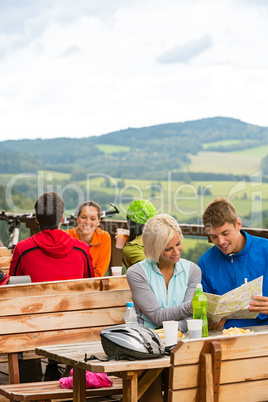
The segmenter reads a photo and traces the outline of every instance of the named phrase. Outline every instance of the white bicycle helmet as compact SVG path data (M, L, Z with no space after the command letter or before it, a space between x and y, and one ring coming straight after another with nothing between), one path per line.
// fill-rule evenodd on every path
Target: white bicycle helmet
M158 334L151 329L140 324L124 324L106 328L100 332L102 346L107 356L127 356L138 359L146 359L162 357L165 353L165 349L162 341Z

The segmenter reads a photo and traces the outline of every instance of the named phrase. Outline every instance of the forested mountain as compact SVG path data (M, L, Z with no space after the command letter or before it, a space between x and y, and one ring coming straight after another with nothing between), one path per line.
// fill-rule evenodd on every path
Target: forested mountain
M45 140L40 139L32 140L11 140L0 142L0 173L36 172L41 169L51 170L71 173L74 180L79 180L88 172L102 172L118 178L136 178L160 179L166 177L168 170L180 175L181 169L189 164L189 155L194 155L203 149L204 145L213 142L232 140L237 140L231 144L206 147L206 151L217 150L221 152L248 148L255 146L267 144L268 134L268 128L251 125L236 119L218 117L180 123L172 123L140 128L131 128L99 136L78 139L70 138L60 138ZM105 146L111 148L108 153L103 150ZM266 167L267 163L265 160L262 166Z

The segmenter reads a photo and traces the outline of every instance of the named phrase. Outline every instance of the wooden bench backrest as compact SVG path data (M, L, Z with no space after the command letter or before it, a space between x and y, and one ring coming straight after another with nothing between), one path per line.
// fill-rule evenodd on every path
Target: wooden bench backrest
M123 323L123 315L125 311L127 302L131 300L131 291L128 289L123 290L93 291L79 290L79 286L76 292L72 292L55 294L44 294L40 296L30 296L0 299L0 353L10 353L34 350L38 346L54 344L61 344L73 342L84 342L94 340L99 340L99 334L102 328Z
M32 296L37 296L53 294L67 293L89 291L117 290L122 289L130 289L126 278L123 274L122 276L101 277L84 279L66 280L60 281L46 282L42 282L17 285L5 286L0 286L0 299L7 298L15 297Z
M186 342L181 341L171 352L171 369L169 383L168 402L197 401L206 400L217 401L264 401L268 399L268 332L264 333L256 333L251 334L210 338L206 340L193 340ZM211 351L211 342L214 341L220 345L221 349L220 379L209 384L209 377L213 378L213 354ZM207 394L211 397L204 400L201 396L205 394L200 388L200 382L205 369L202 364L203 358L211 356L212 365L206 372L206 386L208 387ZM220 384L218 392L214 393L214 382Z
M10 250L6 247L0 247L0 258L3 257L11 257L12 255Z

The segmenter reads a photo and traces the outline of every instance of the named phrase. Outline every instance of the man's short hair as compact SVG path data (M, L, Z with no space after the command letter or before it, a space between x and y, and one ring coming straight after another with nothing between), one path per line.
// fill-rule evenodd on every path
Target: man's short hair
M227 198L223 197L219 198L218 197L211 201L208 205L205 210L202 216L202 220L205 227L211 226L212 227L218 226L222 226L226 223L232 224L236 226L238 215L236 210L234 206Z
M64 202L62 198L58 193L54 192L45 193L38 198L35 204L35 209L36 217L39 223L41 230L50 229L57 229L61 221L64 210Z
M180 227L178 223L174 218L167 214L162 213L155 216L149 219L145 224L142 236L144 248L144 253L147 259L151 259L156 262L159 262L160 256L164 251L167 245L171 240L177 231L182 239L183 238Z

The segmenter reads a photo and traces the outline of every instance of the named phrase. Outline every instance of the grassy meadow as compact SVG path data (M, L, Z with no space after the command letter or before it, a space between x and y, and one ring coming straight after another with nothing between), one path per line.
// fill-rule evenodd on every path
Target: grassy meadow
M221 146L225 146L225 147L234 145L248 143L252 143L252 141L251 140L247 140L242 142L241 140L237 139L233 140L225 140L213 142L204 143L203 145L203 149L206 150L207 148L211 148L216 147L214 148Z
M172 174L170 180L164 181L135 180L125 179L123 188L119 188L118 185L122 180L113 178L111 188L105 188L105 193L110 195L110 200L118 206L121 212L118 218L125 219L125 212L130 202L134 199L142 198L151 200L159 212L166 212L172 214L181 222L186 222L190 219L196 220L200 218L206 205L214 198L220 196L228 197L233 203L243 218L251 214L257 215L263 209L268 210L268 183L255 183L227 181L221 182L213 182L195 181L187 184L183 182L172 180ZM105 178L97 177L90 181L90 191L97 191L103 188ZM89 186L88 182L80 182L81 187L85 188ZM200 187L204 187L201 193Z
M228 153L203 151L195 155L190 156L192 163L183 170L193 172L231 173L240 176L246 175L252 178L251 182L239 181L193 181L189 183L173 180L171 171L165 180L160 181L156 180L120 179L101 174L97 176L93 175L82 181L71 182L71 173L64 173L53 171L42 171L35 175L25 175L20 178L13 174L0 174L1 185L9 185L13 180L19 191L23 192L25 188L31 187L30 198L34 200L37 194L47 191L57 191L74 201L70 208L66 205L66 215L75 212L75 200L79 194L80 199L95 199L104 208L109 207L109 202L116 204L120 210L120 214L114 217L118 219L125 219L125 212L130 202L134 199L142 198L151 200L159 212L166 212L176 217L179 222L189 222L198 223L207 204L214 198L218 196L228 197L236 207L241 217L245 218L245 226L262 227L260 215L263 210L268 210L268 183L257 182L252 179L260 174L261 158L268 153L268 146L251 148L247 150ZM109 145L98 145L106 153L119 152L126 148ZM229 145L238 141L222 141L215 143L210 143L205 145ZM102 195L105 194L105 202ZM107 187L107 178L109 183Z
M251 175L260 170L261 166L261 159L259 156L255 156L251 154L244 154L245 151L234 152L230 153L218 152L205 152L200 152L196 155L189 156L191 163L187 170L194 172L209 172L229 174L240 175Z
M109 145L104 144L101 144L97 145L97 148L102 151L106 153L107 154L117 153L122 152L127 152L129 151L129 147L125 146Z

